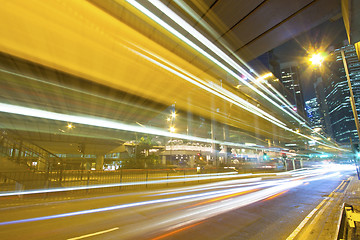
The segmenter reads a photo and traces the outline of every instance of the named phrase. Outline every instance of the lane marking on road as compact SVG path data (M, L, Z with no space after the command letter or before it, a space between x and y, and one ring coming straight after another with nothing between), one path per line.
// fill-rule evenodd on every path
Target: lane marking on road
M288 237L286 240L293 240L306 224L312 217L322 206L327 201L333 196L334 192L342 186L345 182L344 179L337 187L336 189L329 194L329 196L324 199L323 200L317 207L312 210L298 226ZM328 207L328 204L327 205Z
M114 228L102 231L97 232L90 234L85 235L73 238L66 239L69 240L76 240L85 238L90 237L97 235L103 234L106 233L120 229L118 228L120 227L115 227L117 228Z

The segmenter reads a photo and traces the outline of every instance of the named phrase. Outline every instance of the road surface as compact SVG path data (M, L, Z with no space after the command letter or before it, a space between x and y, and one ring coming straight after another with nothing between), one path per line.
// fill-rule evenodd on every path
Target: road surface
M0 239L109 239L255 239L263 239L272 240L287 239L312 210L353 173L353 170L329 169L319 169L303 170L279 174L275 176L259 175L249 178L242 178L198 185L131 193L119 193L73 199L64 199L56 201L40 201L18 206L2 205L0 211Z

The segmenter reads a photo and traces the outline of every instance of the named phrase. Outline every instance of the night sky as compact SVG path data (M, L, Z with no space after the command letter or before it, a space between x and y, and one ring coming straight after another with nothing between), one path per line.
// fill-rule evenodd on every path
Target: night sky
M317 49L321 46L326 49L333 45L337 45L346 39L347 39L346 33L342 18L332 22L328 21L309 31L300 35L278 47L273 50L274 55L278 58L280 62L285 62L295 60L301 63L301 72L302 70L301 78L305 101L315 96L313 85L313 80L311 80L311 72L308 66L308 62L306 60L309 52L313 48Z

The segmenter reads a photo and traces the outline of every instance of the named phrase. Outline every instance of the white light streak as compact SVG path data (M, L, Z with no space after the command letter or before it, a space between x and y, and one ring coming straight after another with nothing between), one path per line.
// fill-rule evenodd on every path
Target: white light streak
M184 36L147 9L137 2L133 0L127 0L132 6L136 8L143 13L180 39L190 46L208 58L226 71L245 85L261 96L267 100L279 109L303 125L304 119L298 119L293 113L289 112L271 99L265 94L259 91L253 86L243 79L209 54L194 43ZM180 26L187 31L201 42L208 48L212 51L217 54L224 59L233 67L250 79L256 84L260 86L264 90L271 93L267 88L257 82L254 77L253 77L236 63L229 57L219 49L211 42L203 36L195 29L178 16L171 10L166 6L159 1L150 0L150 2L165 14L175 21ZM286 127L283 127L284 129L308 139L313 140L312 138L306 135L299 133L290 129ZM345 150L337 147L318 142L321 146L322 145L343 151ZM274 117L267 113L267 117L273 118ZM281 99L277 100L282 102ZM275 124L279 126L279 123Z
M150 0L151 3L181 27L188 32L197 39L206 47L219 56L235 69L244 75L262 89L267 92L271 94L271 93L264 85L260 83L251 75L240 66L233 60L223 52L214 44L201 34L194 28L185 21L165 5L159 1ZM228 68L203 50L169 25L163 21L147 9L135 1L131 0L127 0L128 2L160 25L173 34L205 56L211 60L245 85L263 97L279 109L284 112L297 121L303 122L303 120L300 120L295 116L287 111L262 92L258 91L257 89ZM282 102L281 99L277 99L278 101Z

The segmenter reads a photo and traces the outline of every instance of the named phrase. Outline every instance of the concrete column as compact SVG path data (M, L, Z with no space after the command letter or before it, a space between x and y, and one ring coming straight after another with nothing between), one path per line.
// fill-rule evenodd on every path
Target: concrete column
M215 123L214 120L211 120L211 140L214 141L215 139L215 125L214 127ZM215 144L216 143L212 142L211 147L211 152L212 156L215 156L216 158L215 149Z
M187 113L187 135L192 135L193 133L193 123L192 125L193 120L193 116L191 112L190 113L190 109Z
M195 165L195 157L196 156L193 155L189 156L190 160L189 163L190 161L190 166L192 169Z
M22 155L23 148L22 145L23 144L21 140L19 147L19 151L17 157L17 161L16 159L17 163L20 163Z
M37 161L37 169L40 171L45 171L46 169L46 164L45 159L41 159L40 156Z
M223 125L223 139L225 142L228 141L229 132L229 128L228 125ZM228 147L226 146L224 146L224 150L226 154L225 155L224 163L227 165L228 163Z
M91 164L88 160L84 165L84 170L91 170Z
M104 158L104 156L102 155L98 156L97 155L96 162L96 170L103 170Z
M295 170L296 169L295 162L294 158L293 160L292 158L293 170Z

